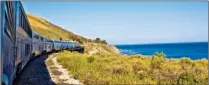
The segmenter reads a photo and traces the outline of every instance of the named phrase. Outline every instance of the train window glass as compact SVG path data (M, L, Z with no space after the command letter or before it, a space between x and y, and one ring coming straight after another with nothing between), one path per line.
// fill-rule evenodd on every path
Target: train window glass
M21 12L19 11L18 21L19 19L18 23L19 21L18 25L21 26L21 22L22 24L21 19L22 21L21 16Z
M19 14L20 16L19 11L19 4L17 2L15 5L15 17L17 27L19 24Z
M22 23L23 19L22 18L22 13L19 9L20 13L19 11L19 19L20 17L19 21L20 19L20 24L18 25L22 26L23 21Z
M24 29L23 25L24 27L24 19L22 14L21 16L21 27Z
M6 30L7 32L10 36L12 39L13 41L16 35L16 31L15 26L16 28L15 23L15 19L14 21L15 16L14 5L16 4L14 4L9 1L7 2L6 3L6 10L5 8L6 13L5 18L6 16L5 27L7 25L5 32Z
M41 37L41 41L43 41L43 37Z
M15 21L14 20L14 14L12 13L16 13L14 11L14 5L11 1L7 1L6 4L7 10L6 8L7 12L6 10L7 14L7 15L10 19L9 22ZM14 24L16 23L11 23Z
M32 37L32 30L31 30L28 22L25 14L24 13L23 8L20 8L20 14L19 12L20 16L19 14L20 18L20 25L25 31L29 36L30 37Z
M39 39L39 36L35 34L34 33L33 38L38 39Z
M25 44L25 55L23 56L27 56L27 44Z
M31 49L31 48L29 44L28 45L28 56L31 52L30 53Z
M15 39L14 34L11 33L15 33L11 31L13 31L12 28L11 23L9 21L8 16L5 15L5 31L10 38L11 38L11 39L13 43ZM13 27L13 29L14 29L14 28Z
M28 56L30 53L30 45L29 44L25 44L25 56Z

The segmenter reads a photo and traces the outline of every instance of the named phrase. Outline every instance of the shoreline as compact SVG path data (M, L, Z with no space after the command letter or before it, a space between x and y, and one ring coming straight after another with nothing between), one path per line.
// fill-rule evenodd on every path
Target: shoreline
M148 56L152 56L157 52L164 52L165 55L166 53L166 58L169 59L173 58L174 59L180 59L184 57L190 58L192 60L196 60L206 58L204 59L208 59L208 42L188 42L186 43L179 43L155 44L146 44L142 45L138 44L122 45L115 45L116 48L120 50L120 52L121 56L125 55L130 56L140 54L138 55Z
M197 41L195 42L173 42L159 43L143 43L139 44L141 43L137 44L114 44L114 46L121 46L126 45L124 46L133 45L158 45L171 44L188 44L201 43L208 43L208 41Z
M155 55L153 54L154 55L150 55L136 54L130 54L132 55L124 54L120 54L120 56L124 57L129 56L127 57L137 56L137 55L145 57L151 57ZM167 57L166 55L166 59L171 60L175 59L173 60L179 60L183 58L187 58L191 60L199 60L204 59L208 60L208 58L204 58L194 59L189 58L191 57L186 57L174 58L176 57L171 58L167 58ZM121 52L121 51L120 50L120 52Z

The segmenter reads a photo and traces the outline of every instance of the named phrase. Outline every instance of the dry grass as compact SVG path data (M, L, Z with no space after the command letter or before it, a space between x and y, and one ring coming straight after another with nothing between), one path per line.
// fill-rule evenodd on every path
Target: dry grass
M75 52L71 53L66 51L57 56L57 59L59 63L69 70L71 74L74 78L78 79L85 84L207 84L208 82L208 63L207 59L194 60L186 59L188 58L183 58L179 60L171 59L170 60L166 59L163 55L164 54L155 55L151 57L144 57L141 55L136 55L131 57L129 56L124 57L113 55L91 55L75 53Z
M58 26L53 24L50 22L48 22L48 21L37 16L31 14L27 14L28 19L32 28L32 30L37 31L35 32L39 33L44 36L49 38L58 39L58 41L61 37L64 40L73 40L78 42L81 43L88 41L88 39L73 33Z

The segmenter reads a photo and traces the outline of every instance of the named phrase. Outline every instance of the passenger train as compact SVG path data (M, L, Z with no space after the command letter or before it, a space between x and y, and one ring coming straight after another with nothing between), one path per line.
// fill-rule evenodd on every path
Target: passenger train
M0 35L1 39L0 40L0 51L1 59L0 57L1 63L1 68L0 73L2 77L0 77L3 85L12 85L13 81L17 74L21 72L21 71L29 61L31 59L43 53L56 51L65 50L72 50L81 47L81 45L72 41L62 41L54 39L47 38L31 30L31 28L21 2L19 1L0 1L1 7L1 14L0 18L1 20L0 27L1 25Z

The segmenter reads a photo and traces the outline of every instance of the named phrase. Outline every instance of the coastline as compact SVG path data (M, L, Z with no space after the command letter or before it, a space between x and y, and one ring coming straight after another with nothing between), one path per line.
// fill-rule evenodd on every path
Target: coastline
M122 54L119 56L123 57L127 57L138 56L142 56L148 58L146 57L151 57L155 55L153 54L154 55L150 55L136 54L130 55L126 54ZM180 58L165 58L168 60L179 60L183 58L187 58L191 60L199 60L204 59L208 60L208 58L204 58L196 59L192 59L188 57L182 57Z
M161 52L165 53L167 59L172 59L172 58L176 59L180 59L184 57L190 58L192 60L196 60L205 58L208 59L208 42L190 42L188 43L179 43L155 44L144 44L146 45L138 44L122 45L115 45L120 51L121 56L128 55L126 56L139 55L148 56L152 56L156 53L154 52Z
M208 43L208 41L195 41L191 42L170 42L161 43L163 42L155 43L142 43L128 44L114 44L114 46L127 45L157 45L170 44L186 44L184 43L188 44L189 43L189 44L198 43Z

